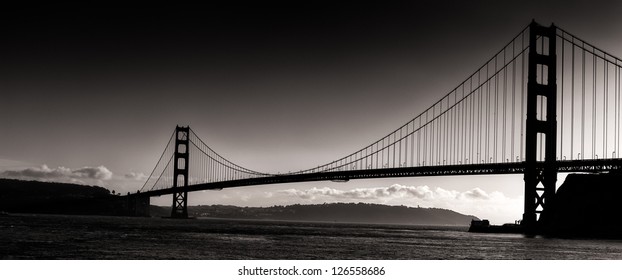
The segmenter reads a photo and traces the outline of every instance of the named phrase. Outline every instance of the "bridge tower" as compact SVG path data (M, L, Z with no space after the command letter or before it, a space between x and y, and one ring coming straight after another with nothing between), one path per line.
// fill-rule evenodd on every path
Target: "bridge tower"
M173 200L171 216L173 218L188 218L187 207L187 190L180 191L176 188L185 187L188 185L189 141L189 126L183 127L177 126L175 134L175 148L174 159Z
M541 26L534 21L530 26L530 39L528 63L527 107L526 124L526 166L524 175L525 191L523 222L527 233L535 234L541 232L545 229L550 217L555 198L555 185L557 180L556 149L557 128L556 121L556 96L557 92L556 75L556 28L553 24L549 27ZM538 107L546 109L538 115ZM537 156L544 155L544 160ZM539 143L542 138L544 143Z

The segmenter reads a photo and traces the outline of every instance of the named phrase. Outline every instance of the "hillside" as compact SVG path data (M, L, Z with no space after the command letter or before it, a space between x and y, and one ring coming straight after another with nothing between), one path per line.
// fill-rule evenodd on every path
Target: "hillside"
M111 195L107 189L96 186L87 186L75 184L31 181L27 181L8 179L0 179L0 211L10 212L29 213L70 214L99 214L103 215L112 214L116 214L115 201L119 199Z
M469 225L472 219L479 219L474 216L464 215L450 210L434 208L414 208L403 206L391 206L375 204L353 203L333 203L331 204L301 205L300 204L285 206L259 207L243 207L219 205L205 206L191 206L188 210L190 216L198 217L252 219L291 220L333 222L400 224L427 225Z

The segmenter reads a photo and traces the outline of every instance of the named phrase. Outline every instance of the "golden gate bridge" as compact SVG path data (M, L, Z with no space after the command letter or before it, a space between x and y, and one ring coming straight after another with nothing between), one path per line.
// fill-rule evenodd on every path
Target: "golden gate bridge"
M557 26L546 27L532 21L471 75L417 116L378 140L338 159L316 167L293 172L275 174L252 170L233 163L213 150L189 127L176 127L150 176L138 192L128 196L133 203L140 201L148 206L150 197L173 194L172 217L187 218L187 194L194 191L258 185L316 181L341 181L370 178L496 174L524 174L525 187L523 225L528 231L537 232L547 223L547 213L555 204L555 187L558 172L604 172L622 169L621 145L622 129L621 107L622 60L600 49Z

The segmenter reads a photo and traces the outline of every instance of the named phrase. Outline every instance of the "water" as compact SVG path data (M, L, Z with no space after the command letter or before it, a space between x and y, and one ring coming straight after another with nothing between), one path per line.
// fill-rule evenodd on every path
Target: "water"
M14 215L0 217L0 258L5 259L434 259L622 259L622 240L593 240L526 238L518 234L488 234L468 233L466 227L441 227L293 222L205 219L179 220L156 218L44 215Z

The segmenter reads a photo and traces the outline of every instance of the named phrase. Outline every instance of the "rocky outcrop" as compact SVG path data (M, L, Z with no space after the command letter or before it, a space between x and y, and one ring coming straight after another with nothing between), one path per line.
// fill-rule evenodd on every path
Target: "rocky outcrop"
M570 174L556 192L556 204L553 208L551 226L548 231L550 235L561 237L615 238L622 239L622 173L609 173L605 174Z

